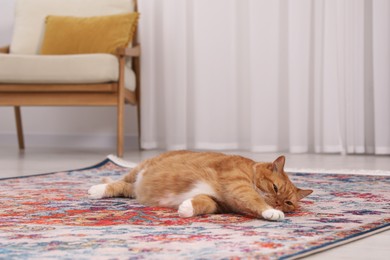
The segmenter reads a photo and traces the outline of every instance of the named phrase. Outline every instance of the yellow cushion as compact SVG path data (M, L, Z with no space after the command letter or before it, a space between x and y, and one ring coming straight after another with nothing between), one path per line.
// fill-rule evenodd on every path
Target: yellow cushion
M68 54L104 53L115 54L116 48L127 46L132 39L136 29L139 14L135 12L115 15L88 17L54 16L46 16L46 22L45 33L40 53L49 55Z

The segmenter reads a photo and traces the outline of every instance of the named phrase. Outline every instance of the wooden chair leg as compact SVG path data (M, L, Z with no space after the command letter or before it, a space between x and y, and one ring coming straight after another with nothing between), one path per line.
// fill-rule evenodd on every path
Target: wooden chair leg
M25 147L24 143L23 130L22 126L21 111L19 106L15 106L14 109L15 113L15 117L17 133L18 139L19 149L23 150Z
M123 121L124 115L124 103L120 104L118 104L117 117L117 156L119 157L123 157L124 138L124 119Z
M141 93L140 89L141 81L141 74L140 59L139 57L135 59L133 59L133 70L135 71L136 77L136 95L137 105L136 103L137 109L137 114L138 132L138 144L139 150L142 150L141 141Z
M119 60L120 72L119 78L120 76L119 83L117 111L117 156L119 157L123 157L124 137L124 108L125 104L124 83L124 74L125 58L120 56Z

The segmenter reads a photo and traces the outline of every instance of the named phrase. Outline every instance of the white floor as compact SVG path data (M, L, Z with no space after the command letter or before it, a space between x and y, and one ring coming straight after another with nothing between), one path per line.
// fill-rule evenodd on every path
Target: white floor
M15 147L0 147L0 178L28 175L42 173L81 168L93 165L103 160L106 156L113 152L108 150L100 150L89 148L66 148L62 149L58 148L29 147L23 152L18 151ZM368 170L380 171L390 176L390 156L352 156L330 155L304 154L286 154L286 168L291 169L299 169L306 168L315 169L342 170L346 169L353 170ZM305 259L377 259L390 259L390 230L318 254L307 257ZM135 150L125 152L124 159L129 161L138 162L159 153L158 151L141 151ZM258 161L273 161L278 155L266 153L233 152L241 155L246 156Z

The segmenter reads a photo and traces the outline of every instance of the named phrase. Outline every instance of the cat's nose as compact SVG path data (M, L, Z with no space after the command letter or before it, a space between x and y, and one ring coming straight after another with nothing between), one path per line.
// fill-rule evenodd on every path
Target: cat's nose
M276 205L278 208L282 208L284 206L284 202L282 201L276 201Z

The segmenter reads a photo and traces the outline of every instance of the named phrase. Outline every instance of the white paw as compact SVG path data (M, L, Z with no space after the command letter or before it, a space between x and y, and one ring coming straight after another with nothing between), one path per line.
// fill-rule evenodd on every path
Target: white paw
M99 199L104 197L105 192L107 184L98 184L100 185L95 185L93 186L88 190L89 198L94 199Z
M183 201L180 205L178 209L179 216L185 218L192 217L194 214L194 210L193 208L191 199L186 199L188 200Z
M262 214L263 218L267 220L272 220L276 221L283 220L284 218L284 213L282 211L275 209L269 209L262 212Z

